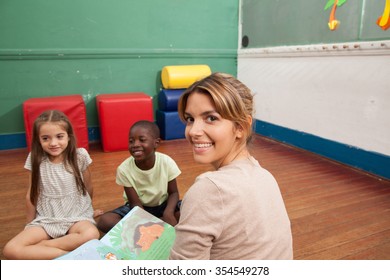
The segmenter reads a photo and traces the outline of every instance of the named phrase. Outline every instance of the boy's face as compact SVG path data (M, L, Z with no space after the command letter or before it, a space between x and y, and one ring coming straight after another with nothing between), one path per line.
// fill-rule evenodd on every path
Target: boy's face
M139 126L131 129L129 137L129 150L130 154L134 157L137 162L144 161L151 159L154 155L155 150L158 146L160 138L155 138L149 130L143 127Z

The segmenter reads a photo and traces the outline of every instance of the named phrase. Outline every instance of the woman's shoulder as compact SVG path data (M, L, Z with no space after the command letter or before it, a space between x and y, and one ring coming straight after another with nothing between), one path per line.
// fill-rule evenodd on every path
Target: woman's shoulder
M220 177L217 171L208 171L206 172L201 174L196 177L194 182L191 188L204 188L206 189L211 187L212 186L217 186L215 183L216 179Z
M206 179L210 180L214 182L220 182L222 181L227 182L231 182L239 180L246 180L249 178L254 178L260 176L271 175L267 170L262 167L256 159L251 156L248 158L234 161L229 164L218 169L219 170L205 172L197 177L197 180L202 180Z
M197 176L194 182L191 186L187 191L185 197L194 199L193 198L202 200L210 198L210 196L214 196L214 195L219 193L219 188L218 184L216 184L213 174L216 171L212 171L210 172L206 172Z

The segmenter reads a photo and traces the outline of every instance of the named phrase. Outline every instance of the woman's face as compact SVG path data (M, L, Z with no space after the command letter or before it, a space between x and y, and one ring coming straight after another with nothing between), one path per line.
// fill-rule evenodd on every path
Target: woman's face
M194 160L199 163L209 163L213 165L215 169L228 164L237 156L239 145L239 138L243 137L241 129L237 129L232 121L225 119L217 112L213 101L208 94L193 92L188 97L184 114L186 122L185 136L192 146Z

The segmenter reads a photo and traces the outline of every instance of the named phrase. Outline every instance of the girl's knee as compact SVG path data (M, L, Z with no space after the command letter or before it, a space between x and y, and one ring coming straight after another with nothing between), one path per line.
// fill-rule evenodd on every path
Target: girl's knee
M83 234L85 241L88 241L94 239L98 239L100 238L100 234L99 231L96 226L92 225L83 233Z
M11 241L8 242L3 249L3 254L6 259L13 260L20 259L19 255L22 250L22 248L17 244L11 240Z
M80 221L78 222L72 226L68 233L70 234L74 234L78 235L78 241L80 245L90 240L95 239L99 239L100 235L100 234L97 228L94 224L89 221Z

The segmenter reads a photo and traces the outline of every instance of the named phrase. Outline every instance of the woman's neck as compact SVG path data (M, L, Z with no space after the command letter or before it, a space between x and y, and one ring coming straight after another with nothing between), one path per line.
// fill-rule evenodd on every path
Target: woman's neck
M228 165L234 161L239 160L246 159L250 157L250 154L246 146L244 146L235 153L227 155L221 162L214 164L213 165L216 170L217 170L222 167Z

